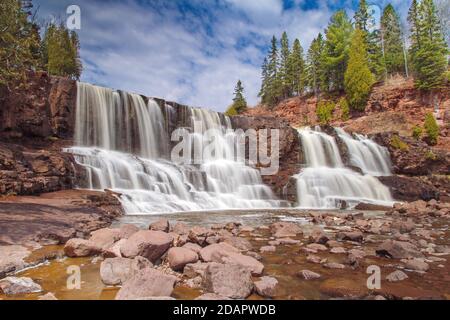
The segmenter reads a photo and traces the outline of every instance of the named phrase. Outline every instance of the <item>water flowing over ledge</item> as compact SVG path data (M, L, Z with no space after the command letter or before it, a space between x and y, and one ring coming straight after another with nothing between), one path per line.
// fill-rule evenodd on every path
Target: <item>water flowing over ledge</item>
M285 202L277 199L270 188L263 184L259 171L246 165L244 159L234 159L237 137L232 131L230 119L216 112L202 109L187 108L187 116L188 144L192 145L193 158L198 159L206 145L198 133L193 132L194 123L199 123L203 131L210 130L215 131L214 148L219 153L213 158L204 158L200 164L192 165L182 165L171 162L169 154L171 147L168 126L171 114L171 106L160 107L153 99L145 99L139 95L99 87L83 83L77 83L77 97L75 135L76 146L66 150L74 154L76 161L85 169L86 179L78 187L98 190L111 189L121 194L120 199L127 214L144 214L221 209L233 209L272 208L286 206ZM200 145L200 150L194 148L194 144Z
M390 167L389 152L363 136L358 136L354 138L340 129L335 129L348 148L351 164L361 170L364 175L345 167L335 138L323 132L318 126L313 129L309 128L299 129L306 168L296 176L298 205L302 208L312 208L329 209L345 207L353 207L362 202L366 203L391 206L393 202L389 189L381 183L374 176L390 175Z

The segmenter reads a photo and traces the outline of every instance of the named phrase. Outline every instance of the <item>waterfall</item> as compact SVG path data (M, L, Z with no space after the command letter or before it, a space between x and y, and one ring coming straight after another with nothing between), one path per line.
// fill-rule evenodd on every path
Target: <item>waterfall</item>
M144 214L225 209L269 208L282 206L283 202L277 199L269 187L263 184L259 171L246 165L244 159L235 156L236 143L239 137L232 129L230 119L216 112L200 109L188 108L188 143L191 147L193 159L201 159L200 163L187 164L170 161L170 134L167 127L174 110L168 106L161 107L152 99L148 99L138 95L95 86L78 82L75 133L76 146L66 150L74 155L76 161L85 171L87 179L78 187L96 190L112 189L118 193L126 214ZM204 132L214 132L214 141L205 141ZM204 151L212 147L214 153L203 158ZM200 131L196 131L194 127L200 127Z
M340 208L344 200L350 208L361 202L392 206L392 200L389 189L378 181L375 177L369 174L362 175L345 167L342 160L335 138L322 132L320 127L300 129L299 133L306 166L296 177L297 181L297 194L299 207L306 208L316 208L325 209ZM362 171L372 169L377 172L382 167L378 159L366 159L357 164L363 166ZM363 149L362 146L370 145L375 150L380 150L373 141L369 143L361 138L349 148L352 158L355 154L355 150ZM370 158L375 157L378 153L366 152L365 157ZM379 164L379 167L371 167L372 164ZM354 159L359 159L357 153ZM346 137L349 141L352 137Z
M340 128L335 128L336 131L340 139L344 142L348 149L350 157L350 164L361 169L363 173L372 175L373 176L387 176L391 175L391 165L389 152L386 148L379 145L365 136L357 134L353 137L342 129Z

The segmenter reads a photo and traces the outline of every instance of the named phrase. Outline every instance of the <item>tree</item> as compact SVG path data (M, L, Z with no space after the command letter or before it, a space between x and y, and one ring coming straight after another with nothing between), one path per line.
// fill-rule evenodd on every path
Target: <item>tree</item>
M24 81L27 71L36 69L39 65L39 34L37 25L27 20L31 9L31 2L24 2L17 0L2 0L0 3L0 85L4 85L8 88L17 81Z
M262 100L262 103L272 107L279 101L282 94L282 84L280 75L279 70L279 56L277 44L277 40L274 35L271 42L271 48L268 55L266 69L265 71L266 79L264 87L264 91L261 96Z
M365 35L369 33L369 23L370 15L369 13L367 4L365 0L360 0L358 9L355 14L354 18L355 22L355 28L357 28L361 30Z
M441 25L441 29L442 31L447 44L447 47L450 47L450 1L446 0L436 0L435 2L437 10L438 17Z
M70 31L61 23L58 25L51 23L47 28L42 43L43 59L43 63L49 74L59 76L68 77L77 80L79 79L82 71L82 66L79 54L79 49L80 49L78 36L76 32Z
M279 75L279 80L281 84L281 93L283 98L289 98L292 94L292 85L289 73L289 63L290 53L289 42L288 37L286 32L283 32L280 42L280 52Z
M387 74L391 75L399 73L404 74L405 73L404 62L404 58L402 34L401 28L400 19L393 6L390 4L385 7L381 20L381 31L383 35L384 47L384 60Z
M363 31L356 29L352 37L349 55L349 60L347 69L345 73L345 89L349 106L356 110L364 110L366 105L367 99L370 93L372 86L375 81L374 77L368 66L368 60L366 46L363 35Z
M416 4L415 0L410 10L411 32L411 55L415 78L415 84L418 89L429 91L440 88L444 82L448 64L447 59L448 50L443 36L433 0L423 0L417 8L412 7Z
M246 110L247 106L247 103L245 98L243 94L244 92L244 88L240 79L238 81L234 90L234 94L233 103L231 107L232 108L239 114Z
M305 63L303 55L303 49L299 40L295 39L289 58L288 63L288 79L290 86L292 94L300 95L304 92L305 86Z
M323 88L327 91L338 91L344 89L344 74L347 67L349 46L353 28L345 11L341 10L334 14L326 30L325 52L323 58L324 73L326 88Z
M438 141L439 135L439 127L432 113L427 113L425 117L424 128L427 135L427 142L431 145L436 145Z
M313 91L315 94L317 96L322 86L323 68L324 42L323 37L321 33L319 33L318 37L313 40L308 51L307 58L307 71L306 69L307 77L307 84L311 91Z

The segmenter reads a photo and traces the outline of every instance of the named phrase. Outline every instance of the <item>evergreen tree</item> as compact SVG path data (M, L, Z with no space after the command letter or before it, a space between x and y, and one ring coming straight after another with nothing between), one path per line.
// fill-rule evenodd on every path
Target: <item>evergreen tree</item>
M279 100L282 94L282 85L280 76L279 71L279 56L277 44L277 40L274 35L271 42L271 47L268 58L267 71L267 81L265 91L262 102L272 108Z
M393 6L389 3L384 10L381 20L381 32L383 33L384 49L384 57L387 75L392 75L398 73L403 74L405 73L404 62L404 58L402 34L401 30L400 19Z
M267 56L264 60L261 69L262 67L261 76L261 87L258 97L260 97L263 103L265 102L267 98L268 86L269 79L268 70L268 61Z
M292 49L292 51L289 57L288 64L288 77L292 95L293 94L300 95L304 92L305 86L305 63L303 53L303 49L299 40L295 39Z
M355 28L357 28L361 30L366 37L369 32L369 23L370 15L368 9L367 2L364 0L360 0L358 9L355 14L354 18L355 22Z
M4 85L9 88L15 81L24 81L27 71L36 69L39 65L38 61L39 49L39 34L37 25L27 20L31 9L31 2L24 2L17 0L2 0L0 3L0 85Z
M374 83L375 79L368 66L368 59L366 45L364 40L363 31L356 29L352 37L349 55L349 60L347 69L345 73L345 89L349 106L356 110L364 110L366 105L367 99L370 93L372 86Z
M238 81L234 90L234 95L232 107L235 111L239 114L246 110L247 106L247 103L243 93L244 93L244 89L241 80L238 80Z
M413 0L410 8L408 14L408 21L410 25L410 55L412 60L414 60L416 52L420 49L421 45L421 36L422 22L420 18L420 5L417 0Z
M338 91L344 89L344 75L347 68L349 46L353 28L345 11L341 10L334 14L326 30L325 52L323 61L324 73L326 88L323 88L327 91Z
M281 92L283 98L289 98L292 94L292 83L290 82L289 67L289 61L290 53L289 42L288 37L286 32L283 32L280 42L280 52L279 75L279 80L281 84Z
M322 87L323 69L323 58L325 47L325 45L322 34L319 34L317 38L313 40L308 51L307 58L307 72L306 70L307 78L307 84L311 91L317 96L319 92Z
M418 7L418 20L410 19L413 22L412 27L412 40L411 55L415 78L415 83L417 88L423 90L428 91L439 88L444 82L448 64L447 59L448 50L444 39L436 12L436 8L432 0L423 0ZM413 6L411 9L414 10Z

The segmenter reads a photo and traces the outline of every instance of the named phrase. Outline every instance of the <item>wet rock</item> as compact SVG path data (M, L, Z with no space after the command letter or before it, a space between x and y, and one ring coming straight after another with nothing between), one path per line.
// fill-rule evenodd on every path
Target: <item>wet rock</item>
M280 244L278 245L294 245L299 244L302 242L299 240L297 240L289 238L280 238L276 241Z
M213 244L206 247L201 250L199 256L200 254L201 259L206 262L221 262L221 258L229 253L239 253L238 249L226 243L221 243L217 244Z
M0 246L0 279L6 276L6 274L18 271L26 267L26 262L23 260L31 253L28 249L22 246L16 245L12 245L10 246Z
M402 281L408 278L408 277L404 272L400 270L397 270L389 274L386 278L387 281L391 282L395 282Z
M323 267L329 269L345 269L345 265L338 263L332 262L327 263L323 264Z
M314 229L311 233L309 237L310 241L315 242L313 243L323 244L323 245L327 243L330 239L329 238L322 229Z
M125 238L120 240L115 243L110 247L105 250L104 250L102 255L106 258L122 257L121 250L122 245L125 243L126 243L127 239L126 240Z
M100 269L100 275L103 283L107 285L121 285L131 278L139 271L143 269L152 267L151 262L146 259L142 257L137 257L133 259L123 258L108 258L104 260L101 264Z
M54 294L50 292L46 294L38 297L38 300L48 300L46 301L58 300Z
M364 297L367 293L367 288L365 283L359 283L349 279L328 279L323 282L319 287L319 291L323 294L333 298L360 298Z
M264 265L253 257L248 256L236 253L229 253L221 258L221 262L222 262L226 264L236 264L241 266L250 270L251 274L255 276L259 276L263 273L264 269Z
M405 268L411 270L422 272L425 272L429 270L429 265L422 259L414 258L412 259L406 259L400 260L405 264Z
M321 278L321 275L312 271L308 270L301 270L297 275L305 280L315 280Z
M196 298L195 300L204 300L208 301L223 300L233 300L231 299L217 294L211 293L206 293Z
M188 264L194 263L198 261L198 254L195 252L189 249L183 248L174 248L176 247L169 249L168 253L167 258L169 265L174 271L178 271L183 270L183 269L187 263Z
M169 249L173 241L173 237L166 233L159 231L153 231L141 230L131 236L121 247L121 252L123 256L129 258L133 258L137 256L141 256L146 258L154 263Z
M135 300L150 297L169 297L172 293L176 281L176 277L162 273L163 272L150 268L141 270L125 283L116 295L116 300Z
M310 250L311 250L312 253L315 253L321 251L326 251L328 250L326 246L319 244L315 244L315 243L313 244L309 244L305 247Z
M356 249L352 249L348 251L349 256L350 255L354 255L353 256L358 259L362 259L366 256L367 256L366 252L362 250Z
M203 278L203 285L206 290L213 293L233 299L245 299L250 295L253 289L253 284L250 271L245 267L238 265L228 264L210 263L206 269Z
M275 296L276 292L276 288L278 284L278 280L276 278L265 276L266 277L261 277L260 280L255 282L254 284L257 294L263 297L267 297L271 298Z
M121 239L120 234L121 233L119 229L115 229L105 228L92 232L91 234L90 241L103 250L105 250L112 246L115 242Z
M297 224L288 222L277 222L271 225L270 226L270 230L274 237L279 238L291 237L295 237L299 234L303 234L301 229Z
M326 246L330 248L339 247L343 246L342 245L342 243L334 240L329 240L328 242L327 240Z
M156 231L169 232L170 227L169 222L167 219L160 219L150 224L149 229L149 230Z
M140 230L136 225L130 224L123 224L119 229L119 235L120 239L127 239L132 235Z
M330 253L337 254L345 254L346 252L346 250L342 247L335 247L331 249L330 252Z
M316 255L308 255L306 259L307 261L311 263L320 264L322 260L322 258Z
M362 232L358 231L353 231L355 232L340 232L336 235L336 239L343 241L342 240L357 242L362 242L364 237L363 236Z
M242 251L249 251L253 249L253 247L251 243L247 240L241 237L234 237L233 236L229 237L221 238L220 241L228 244Z
M408 242L403 242L392 240L386 240L378 247L376 251L377 255L387 257L398 259L410 258L415 257L421 257L423 256L416 246Z
M34 293L41 292L42 290L41 286L35 283L31 278L25 277L6 277L0 281L0 291L7 295L14 295Z
M202 247L197 244L191 243L189 242L185 244L181 247L187 249L188 249L195 252L195 253L199 254L202 249Z
M260 248L260 251L261 253L274 252L276 251L276 247L274 246L264 246Z
M67 256L72 257L84 257L96 255L101 253L102 249L93 242L89 240L74 238L68 241L64 247L64 252Z

